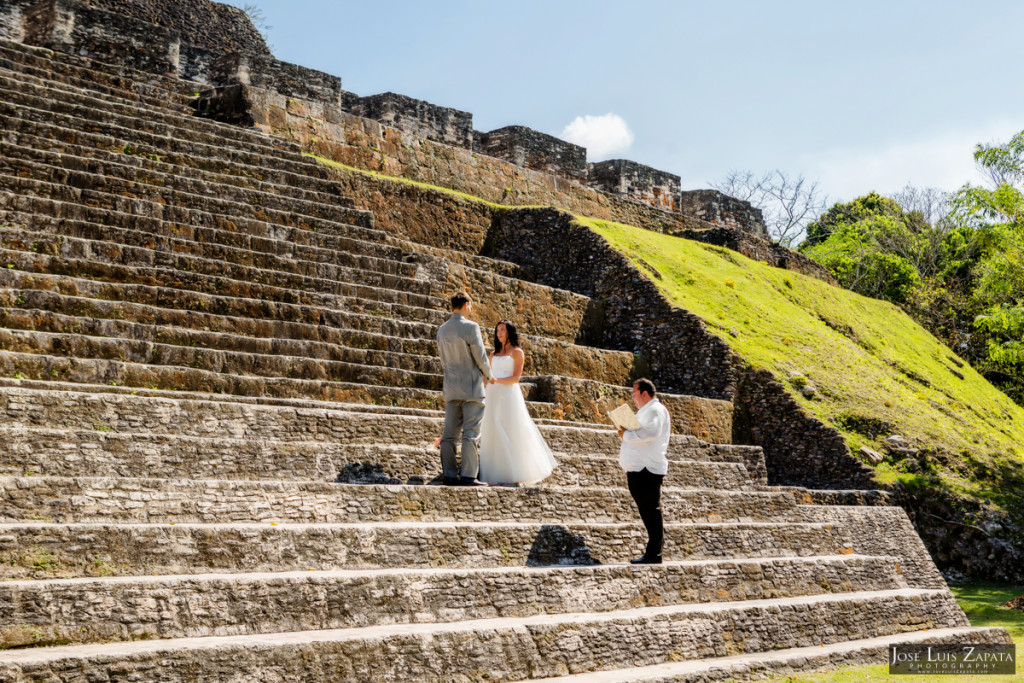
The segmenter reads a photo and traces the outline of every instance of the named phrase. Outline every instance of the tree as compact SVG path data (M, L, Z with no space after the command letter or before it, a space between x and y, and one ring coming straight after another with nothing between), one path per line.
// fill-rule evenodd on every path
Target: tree
M856 203L871 204L877 194L845 205L836 204L830 212L832 221L827 225L828 237L812 243L809 238L800 248L803 252L829 269L843 287L867 296L886 300L899 304L905 303L920 279L917 268L901 251L913 251L909 248L895 248L900 244L913 242L914 236L910 234L900 214L892 215L882 212L862 212ZM819 234L827 228L819 221L814 225Z
M971 302L978 315L974 318L975 344L984 348L984 356L976 364L981 372L1020 404L1024 402L1024 191L1024 130L1003 144L977 145L973 156L979 169L988 180L988 186L965 185L950 197L951 218L969 239L971 262L969 277L972 285Z
M980 171L989 178L991 187L980 187L967 184L951 196L950 201L953 216L958 224L975 227L1001 225L1016 229L1024 228L1024 131L1020 131L1008 142L1002 145L977 145L973 156Z
M749 171L733 171L720 182L710 185L725 194L750 203L762 211L769 236L777 243L789 247L800 242L810 221L823 211L827 200L820 190L817 181L809 182L801 175L794 177L778 169L759 175Z
M916 212L920 214L924 221L936 227L940 225L949 214L950 210L950 193L931 187L919 188L908 183L904 188L892 195L891 199L897 202L904 211L908 213Z
M268 49L272 49L269 37L269 33L274 27L269 24L263 11L257 4L247 3L241 8L247 16L262 38Z

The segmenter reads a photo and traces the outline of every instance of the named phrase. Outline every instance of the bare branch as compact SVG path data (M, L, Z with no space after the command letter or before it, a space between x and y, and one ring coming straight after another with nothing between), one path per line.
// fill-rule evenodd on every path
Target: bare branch
M712 183L712 187L726 194L750 203L762 211L769 235L776 242L788 247L800 242L809 223L822 213L827 203L826 198L821 192L817 182L809 182L801 175L792 177L782 170L776 169L759 176L749 171L733 171L720 183Z

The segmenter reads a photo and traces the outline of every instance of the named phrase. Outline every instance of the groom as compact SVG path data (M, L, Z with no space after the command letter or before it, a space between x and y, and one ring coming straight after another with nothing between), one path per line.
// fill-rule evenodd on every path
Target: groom
M445 403L445 419L440 448L444 485L485 485L477 479L479 471L479 433L484 410L485 382L493 382L479 325L466 318L472 312L472 302L466 292L457 292L451 299L452 317L438 329L437 346L444 373L443 392ZM462 463L460 472L456 458L456 439L461 428L462 435Z

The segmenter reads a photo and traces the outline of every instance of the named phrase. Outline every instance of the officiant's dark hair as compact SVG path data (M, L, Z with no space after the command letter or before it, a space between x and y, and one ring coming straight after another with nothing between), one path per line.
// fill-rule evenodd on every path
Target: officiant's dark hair
M459 291L450 298L451 310L458 310L464 307L466 303L470 302L471 300L468 294L463 291Z
M495 325L494 338L494 345L495 353L501 352L502 345L498 339L497 334L497 326L503 324L506 326L508 343L513 347L519 347L520 345L516 328L514 324L509 320L501 320Z
M633 386L641 393L648 393L653 399L657 393L655 387L652 381L646 378L641 378L634 381Z

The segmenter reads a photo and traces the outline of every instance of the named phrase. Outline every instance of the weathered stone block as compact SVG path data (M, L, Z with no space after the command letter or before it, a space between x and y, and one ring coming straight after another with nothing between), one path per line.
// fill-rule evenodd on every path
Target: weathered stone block
M204 0L83 0L83 4L140 21L155 27L162 27L181 36L182 43L218 53L239 52L269 56L270 52L258 30L241 8L223 3Z
M586 149L582 147L523 126L509 126L486 133L474 134L483 137L478 141L474 136L474 149L484 154L509 161L519 166L580 180L586 182L587 174Z
M301 98L339 107L342 102L341 78L299 65L278 60L271 56L233 53L209 60L209 81L218 86L238 84L268 89L289 97ZM199 69L198 60L203 56L198 51L191 51L192 59L197 61L192 68L197 73Z
M39 0L5 0L0 6L0 40L6 40L19 42L24 40L24 12L36 4Z
M45 0L24 13L24 42L55 50L83 55L101 61L165 75L176 75L179 63L180 40L177 34L167 29L109 12L93 8L73 0Z
M731 197L713 189L680 192L677 210L681 212L719 226L738 228L766 240L770 239L764 221L762 211L754 207L748 202Z
M678 211L678 198L681 180L679 176L628 160L617 159L588 164L588 184L592 187L614 194L626 196L665 210Z
M421 100L390 92L359 98L351 107L352 113L428 139L463 148L473 149L473 130L471 113L437 105Z

